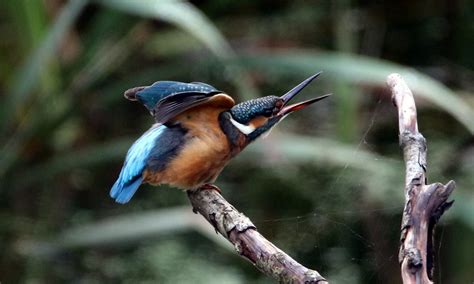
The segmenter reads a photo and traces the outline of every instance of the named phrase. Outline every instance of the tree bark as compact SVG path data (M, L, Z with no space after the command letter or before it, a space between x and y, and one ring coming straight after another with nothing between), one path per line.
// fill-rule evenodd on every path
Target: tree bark
M455 182L451 180L445 185L440 183L428 184L426 176L427 166L427 149L426 140L418 130L416 107L413 95L401 76L397 74L392 74L387 77L387 83L392 93L392 99L398 110L400 144L403 151L406 168L405 181L405 205L402 219L399 258L403 283L432 283L434 263L434 254L433 239L435 226L442 215L452 205L454 201L447 201L455 186Z
M317 271L306 268L297 262L258 233L254 224L246 216L239 212L220 195L218 189L210 189L207 184L206 189L201 189L194 191L188 191L188 195L195 212L201 214L208 222L214 226L215 230L227 239L234 247L239 254L248 260L253 264L263 273L276 279L281 283L317 283L319 284L328 283Z

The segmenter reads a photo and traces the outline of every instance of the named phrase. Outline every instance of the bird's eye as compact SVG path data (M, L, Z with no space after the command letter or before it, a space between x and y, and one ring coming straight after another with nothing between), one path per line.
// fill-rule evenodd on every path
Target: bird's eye
M273 109L272 110L272 115L276 115L281 109L284 105L284 104L283 100L278 100L275 104Z

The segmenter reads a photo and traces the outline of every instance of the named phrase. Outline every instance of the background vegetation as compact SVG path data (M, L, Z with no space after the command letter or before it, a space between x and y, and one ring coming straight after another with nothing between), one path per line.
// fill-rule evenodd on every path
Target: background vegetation
M196 215L191 213L186 196L181 191L144 186L127 206L116 204L108 196L130 144L153 123L143 106L123 100L123 90L159 80L204 81L242 100L262 95L281 94L311 74L324 70L324 75L301 96L334 93L333 97L284 121L266 140L261 140L232 162L217 181L227 199L252 219L264 235L305 265L317 269L333 283L399 283L398 244L403 195L403 164L398 144L396 112L384 87L384 79L390 72L401 72L416 94L421 130L429 142L429 179L444 182L456 179L455 205L443 218L436 237L439 248L435 280L440 283L472 283L473 279L474 244L474 83L474 3L470 1L234 1L70 0L7 0L0 3L0 252L0 282L5 283L138 283L267 283L272 282L240 258Z

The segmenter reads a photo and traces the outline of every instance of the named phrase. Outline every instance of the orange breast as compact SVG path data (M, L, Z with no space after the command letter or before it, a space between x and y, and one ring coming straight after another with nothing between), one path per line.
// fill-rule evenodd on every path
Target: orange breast
M145 171L144 176L144 181L153 184L166 184L185 189L191 189L196 188L205 183L213 182L231 158L230 153L230 146L226 136L222 131L218 121L218 117L220 113L230 108L233 104L233 100L229 96L223 95L226 97L219 97L204 104L186 111L173 119L173 122L179 122L181 126L187 129L186 139L186 143L178 154L169 164L166 169L160 172L155 172Z

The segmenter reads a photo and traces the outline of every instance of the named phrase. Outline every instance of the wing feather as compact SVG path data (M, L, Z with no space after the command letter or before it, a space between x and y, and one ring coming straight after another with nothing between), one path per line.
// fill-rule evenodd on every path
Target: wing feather
M134 88L126 91L125 94L133 93L132 99L133 98L139 101L147 107L151 112L155 108L157 103L163 99L176 94L181 93L199 93L203 94L214 93L220 92L212 86L204 83L199 82L187 83L172 81L158 81L147 87Z
M193 107L201 104L209 100L209 98L221 92L201 93L188 92L186 93L178 93L167 97L161 100L156 106L153 111L154 117L156 122L161 123L166 123L170 119L175 116Z

